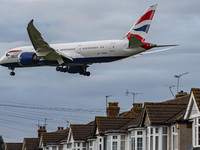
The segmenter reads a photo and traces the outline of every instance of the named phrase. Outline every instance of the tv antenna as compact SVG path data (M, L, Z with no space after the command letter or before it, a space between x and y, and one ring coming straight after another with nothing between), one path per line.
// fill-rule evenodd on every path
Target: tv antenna
M108 97L112 97L114 95L109 95L104 97L106 97L106 110L107 108L107 104L108 102L107 101Z
M173 93L171 88L177 86L175 85L166 85L164 86L168 86L169 89L171 94L172 94L173 97L175 97Z
M177 87L177 93L178 95L179 87L179 83L180 77L184 75L189 74L189 72L185 72L187 73L183 73L178 75L174 75L175 78L178 78Z
M133 103L134 105L136 95L140 94L144 94L143 93L133 92L129 92L127 89L126 94L127 97L129 95L127 94L132 94L133 96Z
M67 129L69 125L69 121L63 118L64 121L67 122Z

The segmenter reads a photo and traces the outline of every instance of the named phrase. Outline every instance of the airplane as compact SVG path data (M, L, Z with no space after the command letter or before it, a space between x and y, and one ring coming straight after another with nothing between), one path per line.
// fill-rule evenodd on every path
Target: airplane
M96 63L106 63L115 61L119 60L135 55L140 54L152 48L158 47L175 46L177 45L158 45L151 43L144 42L147 34L157 6L157 4L151 6L147 8L141 17L133 26L129 31L122 39L118 40L91 41L85 42L65 43L57 44L53 44L49 45L42 37L40 32L37 30L33 24L33 19L28 23L27 30L32 46L26 46L14 48L6 52L0 59L0 65L7 67L11 70L10 75L13 76L15 75L14 68L27 67L52 66L56 66L56 71L72 73L78 73L85 76L90 76L90 72L86 70L91 64Z

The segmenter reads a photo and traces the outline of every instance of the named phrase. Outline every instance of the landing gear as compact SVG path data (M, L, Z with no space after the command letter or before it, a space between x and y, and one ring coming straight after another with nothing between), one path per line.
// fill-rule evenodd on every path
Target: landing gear
M11 72L10 73L11 76L15 76L15 72L13 71Z
M86 71L82 73L82 75L84 75L84 76L90 76L90 72L87 72ZM80 73L81 74L81 73Z
M58 71L66 73L66 72L71 73L73 74L78 73L81 75L88 76L90 76L90 72L87 72L86 70L88 66L72 66L60 65L56 67L56 71Z
M15 69L14 67L9 67L8 69L12 70L10 73L11 76L15 76L14 68Z

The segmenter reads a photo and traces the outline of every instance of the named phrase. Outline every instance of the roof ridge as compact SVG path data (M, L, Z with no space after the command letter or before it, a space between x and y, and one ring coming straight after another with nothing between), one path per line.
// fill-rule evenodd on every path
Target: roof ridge
M147 104L149 105L149 104L152 105L185 105L187 104L177 103L170 103L166 102L152 103L148 102ZM145 104L145 105L146 105L146 104Z

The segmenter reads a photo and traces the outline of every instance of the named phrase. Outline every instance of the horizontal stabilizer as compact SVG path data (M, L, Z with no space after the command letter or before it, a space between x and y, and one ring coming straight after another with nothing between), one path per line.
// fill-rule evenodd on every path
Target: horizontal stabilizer
M144 55L154 53L166 51L171 49L175 47L170 47L168 48L157 50L152 51L144 52L138 55Z
M178 46L180 45L157 45L154 47L169 47Z

